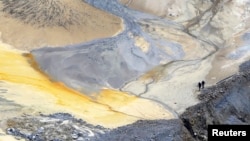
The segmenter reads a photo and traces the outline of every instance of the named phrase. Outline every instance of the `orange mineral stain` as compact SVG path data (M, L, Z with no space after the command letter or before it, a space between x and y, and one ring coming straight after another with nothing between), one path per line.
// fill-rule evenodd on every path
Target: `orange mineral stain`
M93 99L83 94L71 89L67 88L64 84L56 82L52 82L49 77L41 72L30 54L24 54L23 52L5 47L6 45L0 43L0 81L17 85L14 88L10 89L16 95L6 95L5 98L16 102L21 105L42 111L47 111L48 113L57 111L70 113L79 118L81 118L92 124L99 125L106 127L112 128L132 123L140 119L164 119L173 117L165 109L160 107L156 104L148 100L142 99L116 90L104 89ZM154 110L145 112L141 107L141 104L145 104L154 109ZM167 113L166 116L154 116L160 113ZM139 115L135 109L142 110Z

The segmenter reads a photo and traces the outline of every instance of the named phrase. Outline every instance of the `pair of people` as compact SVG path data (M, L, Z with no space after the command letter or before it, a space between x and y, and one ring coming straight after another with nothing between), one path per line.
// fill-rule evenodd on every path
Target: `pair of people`
M199 91L201 90L199 89L204 89L205 85L205 81L200 82L198 83Z

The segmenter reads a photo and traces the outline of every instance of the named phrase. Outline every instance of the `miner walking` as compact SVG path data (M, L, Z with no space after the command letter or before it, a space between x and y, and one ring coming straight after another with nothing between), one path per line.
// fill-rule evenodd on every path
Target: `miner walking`
M205 85L205 81L202 81L201 84L202 89L204 89Z
M202 86L201 82L199 82L198 84L199 92Z

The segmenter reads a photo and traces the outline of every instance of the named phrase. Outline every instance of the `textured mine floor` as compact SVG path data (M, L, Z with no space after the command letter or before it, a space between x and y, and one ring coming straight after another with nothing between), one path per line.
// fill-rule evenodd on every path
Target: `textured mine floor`
M48 118L53 118L54 113L67 113L86 122L86 130L92 128L94 133L97 125L103 126L103 133L113 135L122 130L132 129L134 122L137 128L143 128L144 122L138 120L152 120L145 122L160 127L159 134L165 130L160 124L171 125L167 130L172 129L180 134L182 128L174 128L174 124L179 125L178 118L188 107L201 103L197 97L200 93L197 87L197 82L206 80L206 87L211 86L238 72L241 64L250 59L250 4L249 0L237 1L217 0L213 1L207 0L203 1L157 0L153 2L149 0L120 0L37 0L16 1L12 0L0 0L0 130L0 138L12 138L4 133L9 126L8 122L11 118L25 116L24 120L28 119L42 121ZM12 135L17 134L23 138L30 137L15 131ZM176 133L165 134L161 139L172 140L164 136L171 136ZM102 137L106 140L117 139L111 136ZM62 114L63 120L58 118L58 122L68 122ZM146 132L157 132L157 128L151 130ZM17 118L15 123L23 123ZM52 115L52 116L41 116L41 114ZM180 140L184 140L183 138L175 136ZM93 137L92 141L100 138ZM79 129L78 128L65 126L69 128ZM111 131L106 128L115 129ZM143 131L138 134L145 134ZM76 127L80 123L76 122Z

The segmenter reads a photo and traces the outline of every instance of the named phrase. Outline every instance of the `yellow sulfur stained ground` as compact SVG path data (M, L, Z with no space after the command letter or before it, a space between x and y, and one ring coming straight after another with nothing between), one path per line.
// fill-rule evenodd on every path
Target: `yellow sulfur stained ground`
M46 113L63 112L70 113L79 118L83 119L89 123L96 125L101 125L109 128L113 128L132 123L140 119L147 119L151 120L156 119L167 119L174 118L174 115L163 107L156 103L149 100L139 98L119 91L107 89L103 89L100 93L96 95L96 98L92 99L80 93L65 87L63 84L55 82L51 82L47 76L40 72L29 63L27 58L22 55L23 52L9 48L6 44L0 43L0 82L1 80L0 87L7 90L6 94L0 94L0 97L12 101L25 107L21 112L30 114L38 112ZM8 114L0 113L0 118L8 118Z

